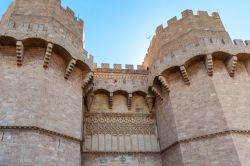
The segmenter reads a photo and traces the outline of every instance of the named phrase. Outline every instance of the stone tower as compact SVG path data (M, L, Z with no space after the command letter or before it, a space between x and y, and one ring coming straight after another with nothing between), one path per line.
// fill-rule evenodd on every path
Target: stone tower
M214 13L210 16L205 12L200 11L195 15L191 10L187 10L182 13L182 18L178 20L176 17L168 21L168 26L165 28L159 26L148 50L148 54L145 58L144 63L145 67L149 69L148 81L148 85L157 97L154 106L157 122L158 133L160 142L162 162L164 166L213 166L218 165L237 166L245 166L250 164L249 156L250 152L249 146L250 130L249 120L250 116L250 95L249 91L250 83L249 71L250 53L250 41L234 40L233 42L225 30L218 13Z
M210 16L207 12L199 11L196 15L190 10L184 11L180 20L175 17L169 20L167 27L159 26L156 31L142 65L138 65L136 69L131 65L126 65L123 69L121 64L115 64L111 68L109 64L103 63L100 68L93 61L93 57L83 49L83 21L75 17L73 11L68 8L64 9L61 5L60 0L14 0L0 22L0 165L20 165L31 166L35 165L110 166L126 165L133 166L211 166L221 165L232 166L245 166L250 165L249 153L250 109L250 76L250 41L232 40L223 25L218 13L214 13Z
M69 8L65 9L61 8L60 0L15 0L11 5L3 17L0 26L0 64L1 68L0 77L0 123L1 129L0 136L1 140L0 147L0 165L72 165L76 166L81 164L81 154L83 119L84 108L82 106L83 101L82 96L84 92L82 89L82 84L87 84L87 80L92 79L91 69L93 60L91 56L87 56L83 48L83 42L81 36L83 36L83 22L75 18L73 13Z

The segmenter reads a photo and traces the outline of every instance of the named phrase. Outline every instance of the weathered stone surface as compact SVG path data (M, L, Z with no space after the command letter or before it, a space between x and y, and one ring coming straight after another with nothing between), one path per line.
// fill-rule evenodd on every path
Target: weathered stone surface
M45 166L61 165L76 166L80 165L80 148L79 143L70 141L59 137L50 136L35 132L11 131L4 131L0 130L1 141L0 144L0 166L15 165L21 165L30 166L37 165L42 166L47 165Z
M92 154L87 154L83 153L83 165L90 166L100 166L98 165L107 166L117 166L121 165L136 166L142 165L147 166L162 166L161 158L159 154L115 154L96 154L98 155Z
M198 166L202 165L207 166L213 165L214 166L240 166L241 164L240 160L237 153L231 134L227 136L224 136L207 139L203 140L186 143L181 144L182 158L183 162L185 166Z
M163 152L161 156L162 156L162 165L165 166L184 166L184 163L182 161L182 154L181 150L180 145L176 145L178 146L175 146L167 151Z
M218 13L214 13L210 16L206 11L200 11L195 15L192 10L183 11L181 20L174 17L168 21L168 27L158 26L143 63L135 69L133 65L125 65L125 70L120 63L112 65L103 62L100 69L93 61L93 56L83 49L83 21L74 17L74 12L69 8L62 8L59 0L38 0L34 1L22 0L15 0L2 18L0 26L0 165L51 165L116 166L120 165L137 166L141 165L150 166L239 166L250 166L249 154L250 120L250 92L250 48L249 41L236 40L232 42L221 21Z
M5 126L35 126L61 133L80 139L81 137L81 117L82 113L81 98L81 82L80 80L82 72L77 68L72 74L72 78L66 82L64 79L64 69L66 65L61 57L55 54L51 57L50 66L46 71L43 67L43 63L44 49L31 48L25 51L25 59L21 68L12 63L12 56L6 55L4 51L0 51L0 58L2 62L0 66L0 89L0 125Z

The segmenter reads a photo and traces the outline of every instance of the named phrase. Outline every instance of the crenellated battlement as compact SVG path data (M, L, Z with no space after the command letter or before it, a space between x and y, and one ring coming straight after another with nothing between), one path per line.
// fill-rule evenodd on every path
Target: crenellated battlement
M249 145L250 118L249 105L250 95L248 90L250 86L250 40L232 40L221 22L219 14L215 12L209 15L206 11L198 11L195 15L192 10L183 10L181 18L174 17L168 20L166 28L162 25L157 27L146 56L143 65L121 64L115 64L103 63L98 66L94 61L94 57L83 48L83 21L75 17L75 13L69 8L63 8L60 0L14 0L0 23L0 135L1 139L0 150L0 163L11 165L26 165L34 162L35 157L40 155L39 161L35 161L38 165L49 165L53 162L57 165L137 165L141 163L152 166L171 165L210 165L216 163L227 165L238 165L242 164L249 165L249 158L245 159L246 149L240 150ZM22 149L21 154L16 148Z
M230 38L223 25L219 15L217 12L213 12L210 16L206 11L199 11L195 15L192 10L186 10L182 12L182 17L178 20L176 16L167 21L167 26L164 28L162 24L156 28L155 34L151 42L146 55L144 59L144 64L146 68L150 68L155 60L159 59L164 55L162 54L170 53L174 51L184 47L199 40L200 38L213 37L215 38L219 36L225 39L225 40L229 40Z
M122 67L122 64L113 64L113 68L109 63L102 63L100 67L96 64L98 63L94 63L93 68L95 70L101 72L101 71L106 72L113 72L120 73L118 72L125 73L123 72L134 73L142 74L146 74L149 73L145 70L143 65L137 65L136 69L135 67L134 69L134 65L130 64L125 64L125 68Z
M89 54L84 48L83 50L83 54L82 52L83 58L83 63L84 61L87 65L88 64L89 67L90 65L91 70L94 66L94 59L93 55Z
M182 16L179 20L176 16L172 18L167 21L167 25L164 29L163 25L158 26L155 31L155 33L156 35L160 33L165 30L168 30L170 28L176 28L176 26L180 26L180 24L183 24L184 20L187 19L195 19L197 21L204 21L204 19L215 20L220 19L219 13L215 12L213 12L210 16L207 11L197 11L197 14L194 14L192 10L186 10L181 13L182 15ZM206 27L208 26L212 28L210 29L214 29L215 28L208 24L198 25L200 23L191 23L189 24L193 26L197 25L196 26L201 28L202 26ZM224 30L224 27L220 25L219 27L216 27L217 31L219 29Z
M15 36L16 39L22 40L28 38L39 38L43 39L52 43L57 43L65 48L70 51L73 56L77 59L81 59L82 52L83 48L83 34L84 24L82 20L77 18L72 10L68 6L65 10L61 5L61 0L53 0L47 1L41 0L37 0L36 3L30 3L30 1L24 0L15 0L10 6L8 10L2 18L0 26L0 35L11 36Z
M66 8L65 10L61 5L61 10L65 12L65 15L68 15L71 20L72 18L72 22L76 22L77 23L81 26L85 25L84 24L84 21L80 18L76 17L74 12L71 8L67 7Z
M156 76L162 73L164 70L169 69L175 67L180 67L184 65L188 65L190 61L196 57L206 55L212 55L216 58L223 59L221 60L226 60L224 56L223 55L225 54L233 56L233 55L237 56L240 60L244 60L249 58L250 57L245 54L250 54L250 41L248 40L244 41L239 39L236 39L232 41L231 39L217 38L202 38L197 41L177 50L174 51L166 54L159 59L155 60L155 62L151 65L153 66L149 71L149 84L153 84L152 83L155 77ZM214 55L215 54L219 54L218 55Z

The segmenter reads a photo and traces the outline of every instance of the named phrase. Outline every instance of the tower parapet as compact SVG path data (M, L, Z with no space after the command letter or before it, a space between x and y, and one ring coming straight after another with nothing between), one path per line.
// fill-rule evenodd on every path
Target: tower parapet
M250 50L249 40L244 41L239 39L236 39L232 41L231 39L225 39L222 37L218 36L215 38L202 38L193 43L189 43L191 44L184 46L186 47L179 48L174 51L173 52L164 54L160 59L156 59L152 65L150 69L148 77L148 81L149 85L152 85L155 77L160 74L167 69L173 68L178 66L179 67L183 65L188 65L188 63L197 57L205 55L210 55L214 54L218 52L226 53L230 55L234 55L238 56L239 60L242 60L248 58L248 54Z
M182 18L178 20L174 17L168 21L168 27L159 26L152 41L143 65L138 65L136 70L133 65L126 64L124 69L121 64L114 64L113 69L109 63L103 63L100 68L93 61L93 56L82 48L82 37L83 21L75 18L73 10L61 8L61 0L15 0L10 7L0 23L0 134L1 138L0 165L31 165L35 162L41 165L47 165L53 163L60 165L87 165L139 165L143 163L150 166L203 165L212 165L219 163L226 165L250 165L250 159L244 155L250 153L249 148L250 118L250 94L247 90L250 86L250 41L232 40L226 31L217 12L209 16L206 12L200 11L195 16L191 10L182 11ZM21 153L15 149L24 149Z
M169 54L179 49L196 42L202 38L217 38L218 36L226 40L230 40L230 36L226 31L224 27L220 18L219 14L214 11L210 17L206 11L200 11L195 15L192 10L186 10L182 12L182 17L178 20L176 16L167 21L168 26L164 28L162 24L156 28L155 34L151 42L147 53L144 59L144 66L147 68L151 68L155 60L160 59L167 54Z
M87 56L83 56L83 35L84 23L82 19L77 18L72 10L68 6L65 10L61 5L61 0L53 0L49 1L37 0L35 4L30 1L24 0L15 0L10 6L8 10L4 15L1 22L0 27L0 35L13 36L19 40L23 40L27 38L40 38L45 40L59 45L63 47L70 52L73 58L81 60L88 60Z
M244 133L249 133L250 128L249 123L249 104L250 94L244 92L249 86L249 71L250 52L249 41L235 40L232 41L225 29L218 14L214 12L211 17L205 12L199 12L195 16L191 10L187 10L182 13L182 18L178 21L176 17L168 21L168 27L159 26L149 48L148 53L144 61L145 67L149 69L148 81L149 91L153 92L155 99L154 109L155 109L163 165L212 165L216 162L228 165L233 165L250 164L249 160L243 157L244 153L242 148L248 144L247 139L250 135L244 136ZM230 151L227 156L223 156L225 151ZM206 151L205 155L201 154Z
M99 71L99 72L103 71L104 72L125 73L136 73L141 74L145 74L149 73L145 70L143 65L137 65L135 69L134 65L130 64L125 64L125 68L122 67L122 64L113 64L113 68L109 63L102 63L100 67L98 67L97 63L94 63L93 68L95 71Z
M82 104L82 99L83 95L92 85L93 79L91 69L93 65L93 56L89 55L83 48L83 21L74 17L73 11L69 8L63 9L59 0L14 0L0 22L0 83L1 87L0 102L0 130L1 140L0 165L32 165L37 155L41 157L35 161L41 165L47 165L53 163L60 165L80 165L81 159L81 147L83 140L82 131L83 113L85 108ZM14 153L15 148L30 149L21 153ZM12 160L9 154L16 157ZM40 147L46 147L48 148L42 150Z

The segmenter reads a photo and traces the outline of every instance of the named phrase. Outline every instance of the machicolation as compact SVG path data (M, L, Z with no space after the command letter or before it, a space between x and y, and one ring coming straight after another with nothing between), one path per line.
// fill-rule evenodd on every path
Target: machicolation
M167 28L161 25L157 28L146 55L143 64L138 66L102 63L99 67L94 61L94 57L84 49L83 21L75 16L74 12L69 8L63 9L60 0L14 0L0 22L0 165L56 165L89 166L106 165L113 166L122 165L137 166L141 165L150 166L213 166L218 165L237 166L250 165L250 150L249 146L250 132L250 101L250 41L232 40L225 29L218 13L209 14L204 11L199 11L195 15L192 10L182 11L182 18L174 17L168 21Z

